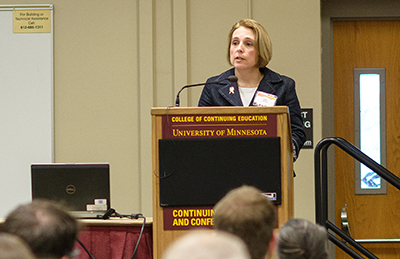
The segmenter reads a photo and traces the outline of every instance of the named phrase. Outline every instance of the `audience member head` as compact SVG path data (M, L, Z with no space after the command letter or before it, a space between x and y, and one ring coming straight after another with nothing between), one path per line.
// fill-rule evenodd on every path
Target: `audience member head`
M324 259L328 258L327 247L327 233L326 229L307 220L303 219L292 219L282 226L279 232L278 236L277 255L279 259Z
M214 228L229 232L241 238L246 244L252 259L262 259L267 257L267 255L275 249L275 239L273 230L277 225L277 218L276 209L273 204L261 191L254 187L248 186L242 186L227 193L214 207Z
M5 233L0 233L0 259L36 259L28 246L22 239L17 236L11 234Z
M250 259L250 256L244 243L240 238L228 233L216 230L195 230L189 232L172 243L166 250L161 259Z
M2 231L16 235L23 239L29 246L37 258L67 258L71 255L78 232L78 227L76 219L69 214L61 205L53 201L41 200L35 200L30 203L24 204L19 206L8 215L2 227Z

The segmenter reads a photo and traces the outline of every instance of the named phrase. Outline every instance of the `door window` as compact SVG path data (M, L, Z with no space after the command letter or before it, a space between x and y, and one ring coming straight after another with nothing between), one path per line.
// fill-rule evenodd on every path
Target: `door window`
M386 150L385 131L385 68L356 68L354 71L354 108L355 130L355 145L361 148L359 149L378 163L385 166L386 162L386 155L384 151ZM355 185L356 194L386 194L386 182L374 172L363 164L356 162L355 169Z

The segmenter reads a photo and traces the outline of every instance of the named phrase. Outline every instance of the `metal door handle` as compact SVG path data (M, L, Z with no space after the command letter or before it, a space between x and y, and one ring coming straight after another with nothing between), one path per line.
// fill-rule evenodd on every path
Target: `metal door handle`
M398 243L400 242L400 238L390 238L388 239L355 239L356 242L361 243Z
M342 228L341 228L348 236L352 237L351 235L350 228L347 216L348 216L347 211L347 204L345 204L345 207L341 209L341 224ZM355 239L356 242L361 243L400 243L400 238L390 238L386 239Z
M341 209L341 227L342 231L344 231L348 236L352 237L351 234L349 223L347 217L347 204L345 204L345 207Z

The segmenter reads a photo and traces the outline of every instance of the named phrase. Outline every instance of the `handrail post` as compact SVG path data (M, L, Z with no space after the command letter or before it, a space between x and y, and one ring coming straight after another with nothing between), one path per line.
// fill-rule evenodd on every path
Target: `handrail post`
M316 223L320 224L320 225L324 226L327 219L327 204L328 200L327 195L328 191L327 190L328 183L327 182L327 150L334 140L331 138L325 138L318 143L315 148L314 157L314 166L315 188L316 215ZM322 159L322 165L320 164Z
M322 196L321 200L322 204L321 203L322 209L322 219L321 217L322 222L326 222L328 219L328 176L327 178L328 172L327 149L328 149L330 145L325 145L322 149L322 166L321 187L321 192Z
M321 171L320 164L320 149L319 142L315 148L314 157L314 178L315 184L314 182L315 190L315 203L316 223L317 223L323 226L325 226L325 225L321 218L322 218L321 193L321 178L320 169Z

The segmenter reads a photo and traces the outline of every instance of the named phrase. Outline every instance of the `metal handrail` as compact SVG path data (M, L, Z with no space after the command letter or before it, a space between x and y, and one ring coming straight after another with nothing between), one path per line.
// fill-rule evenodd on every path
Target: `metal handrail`
M330 137L322 140L316 145L314 153L315 177L315 190L316 222L321 225L333 231L347 241L355 248L369 258L373 259L378 258L360 245L354 240L328 220L328 189L327 170L328 166L327 159L327 151L329 146L333 144L340 148L355 159L369 168L395 187L400 190L400 179L389 171L384 167L376 162L351 143L344 139L339 137ZM329 240L338 246L353 258L363 258L354 251L350 252L351 249L340 241L337 237L328 231L329 235L328 236Z
M334 224L327 220L326 223L326 227L331 230L351 245L360 252L366 256L371 259L378 259L378 257L377 257L364 247L358 243L352 238L345 233L345 232L340 229ZM329 237L330 241L331 240L334 238L338 240L345 246L349 247L338 239L336 236L332 236L334 237ZM342 250L344 248L340 246L339 246ZM354 257L357 258L359 257Z

